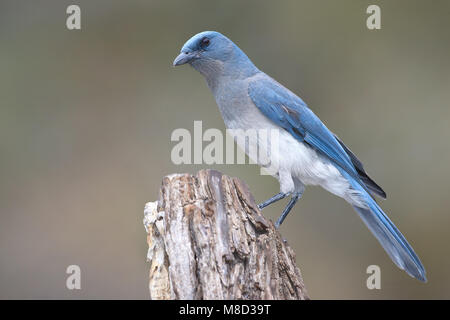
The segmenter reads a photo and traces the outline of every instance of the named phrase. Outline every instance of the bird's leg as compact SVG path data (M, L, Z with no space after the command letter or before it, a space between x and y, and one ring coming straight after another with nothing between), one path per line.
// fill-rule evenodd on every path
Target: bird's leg
M291 210L295 205L297 201L301 198L302 194L303 193L294 193L289 202L278 219L275 224L275 227L278 229Z
M258 208L261 210L271 204L284 198L289 194L287 193L283 193L281 192L277 194L269 199L258 205Z

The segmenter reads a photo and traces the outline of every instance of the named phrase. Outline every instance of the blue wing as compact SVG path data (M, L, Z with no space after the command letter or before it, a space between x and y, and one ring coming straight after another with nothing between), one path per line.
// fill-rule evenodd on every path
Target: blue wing
M329 159L354 178L359 180L358 172L350 157L335 136L307 106L303 100L282 86L274 80L270 79L257 80L250 83L248 91L249 95L256 106L264 115L289 132L298 140L306 143Z

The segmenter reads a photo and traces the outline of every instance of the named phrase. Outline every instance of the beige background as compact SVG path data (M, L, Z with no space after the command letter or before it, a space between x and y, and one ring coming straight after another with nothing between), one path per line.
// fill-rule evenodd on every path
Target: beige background
M82 8L82 31L67 31L65 8L74 1L10 1L0 3L0 298L148 298L145 232L142 223L144 202L156 199L162 176L175 172L195 172L207 165L174 166L170 160L170 133L177 128L193 129L193 120L203 120L203 127L225 129L217 107L202 77L189 67L173 68L171 64L184 42L195 33L205 30L218 30L233 39L252 59L256 65L301 96L332 130L337 133L363 161L368 171L389 195L382 206L417 251L427 270L429 284L422 284L396 268L347 203L318 188L309 188L280 230L295 250L311 297L315 299L450 298L449 168L450 72L450 3L446 1L293 1L75 1ZM279 191L275 179L260 175L256 165L211 166L245 180L259 202ZM72 263L80 265L82 272L82 291L68 291L65 286L65 268ZM365 25L367 5L378 3L382 9L382 30L370 32ZM366 287L366 267L372 264L380 265L382 274L382 290L369 291ZM274 220L284 207L284 201L263 212Z

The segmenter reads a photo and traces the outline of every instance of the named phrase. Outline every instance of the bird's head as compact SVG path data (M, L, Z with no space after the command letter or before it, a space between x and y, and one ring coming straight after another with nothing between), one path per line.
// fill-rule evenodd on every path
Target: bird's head
M220 33L213 31L205 31L195 35L184 44L179 55L174 60L173 65L177 66L185 64L189 64L201 73L208 79L225 73L233 75L245 74L258 71L257 69L244 53L229 39Z

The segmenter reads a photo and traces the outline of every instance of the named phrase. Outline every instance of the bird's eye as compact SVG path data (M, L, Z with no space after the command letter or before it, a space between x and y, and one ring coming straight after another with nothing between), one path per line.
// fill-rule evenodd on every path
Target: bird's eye
M206 47L210 44L210 40L209 39L205 37L205 39L204 37L201 41L201 45L204 49Z

